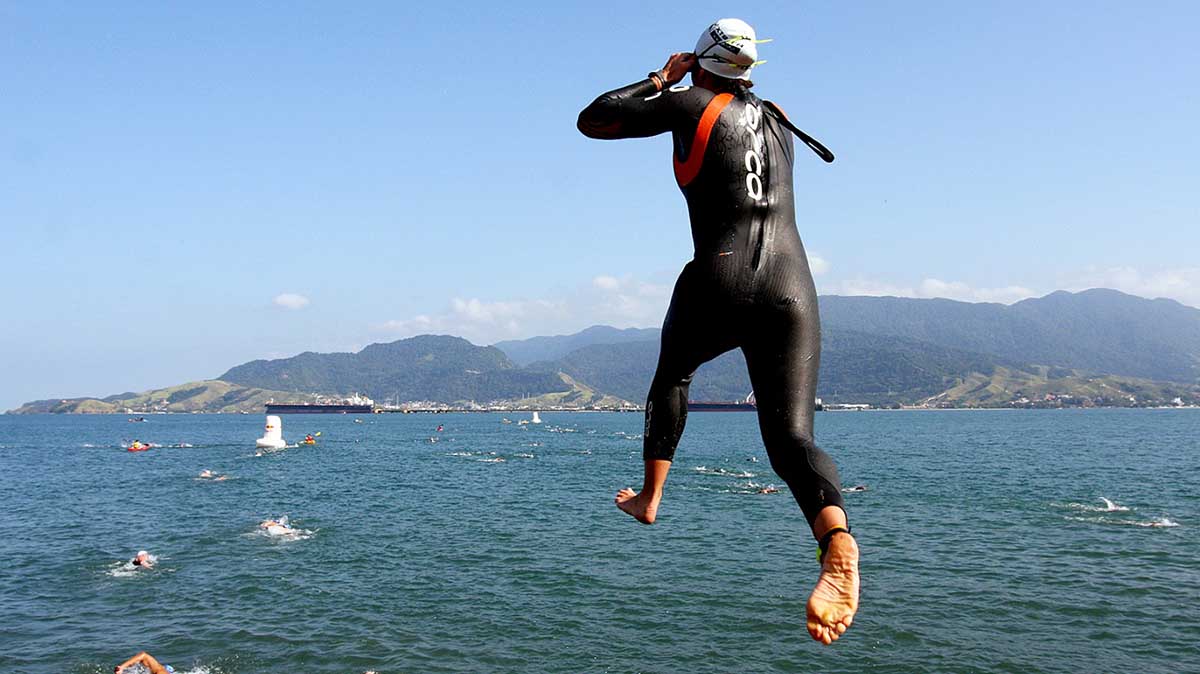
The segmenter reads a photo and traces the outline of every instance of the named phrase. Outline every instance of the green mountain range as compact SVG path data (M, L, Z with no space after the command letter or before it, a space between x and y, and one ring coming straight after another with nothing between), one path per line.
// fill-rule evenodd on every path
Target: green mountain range
M523 340L514 340L498 342L494 346L502 351L518 366L525 366L535 362L559 359L576 350L594 344L617 344L658 340L660 331L656 328L637 328L619 329L608 326L596 325L571 335L547 336L535 337Z
M1010 305L886 297L821 296L822 358L818 395L829 403L918 404L946 406L1056 406L1066 404L1140 405L1200 402L1200 311L1169 300L1148 300L1109 290L1091 290L1079 293L1058 292ZM217 379L139 394L121 394L103 399L84 398L31 402L15 412L118 412L124 409L174 411L260 411L265 400L303 400L315 393L330 395L364 393L381 402L427 401L441 403L524 403L542 405L609 405L643 401L658 357L659 330L593 327L575 334L503 342L486 348L456 337L427 335L367 347L357 353L305 353L286 359L252 361L232 368ZM694 400L738 400L752 390L740 351L732 351L699 368L690 392Z
M185 413L196 412L217 413L262 412L267 402L303 402L311 400L311 396L306 394L265 390L254 387L247 387L216 380L205 380L139 393L121 393L101 399L87 398L50 399L29 402L11 413L124 413L128 410L132 413Z
M253 361L230 369L217 379L237 384L281 391L339 394L363 393L377 400L455 402L460 401L489 401L524 397L528 395L569 391L572 387L554 372L529 370L516 367L504 353L495 347L480 347L458 337L425 335L390 343L369 345L357 353L320 354L308 352L286 359Z
M970 303L939 299L822 296L819 302L824 327L843 327L881 336L901 337L937 345L1004 358L1010 361L1051 365L1093 372L1167 381L1194 382L1200 380L1200 310L1166 299L1149 300L1106 289L1094 289L1076 293L1059 291L1040 298L1027 299L1009 306L992 303Z
M851 330L828 329L823 332L822 361L818 388L822 397L832 402L851 402L912 401L939 393L969 372L991 373L998 364L1011 364L1006 360L902 338L887 338ZM627 400L643 401L658 358L659 344L657 340L612 344L595 344L580 348L557 360L533 363L528 368L567 373L574 379ZM731 401L744 398L752 389L744 357L739 349L725 354L699 367L689 391L690 399L697 400Z

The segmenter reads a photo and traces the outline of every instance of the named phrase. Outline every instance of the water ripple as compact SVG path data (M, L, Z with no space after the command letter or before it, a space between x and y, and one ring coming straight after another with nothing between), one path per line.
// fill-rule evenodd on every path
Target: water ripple
M0 418L0 532L8 573L0 575L0 663L5 671L109 672L114 663L145 647L181 671L239 674L263 672L468 672L491 671L618 672L738 671L983 672L1182 671L1200 642L1200 615L1186 598L1199 596L1200 415L1192 411L1093 410L1088 412L827 414L819 416L819 441L837 459L844 484L871 486L844 496L863 552L862 608L851 631L832 649L811 643L804 628L805 601L816 576L814 544L785 485L772 473L752 415L691 415L656 526L642 527L612 507L613 492L640 479L640 416L548 413L542 427L503 425L492 415L382 416L360 425L341 418L285 418L285 426L323 431L322 445L253 457L261 417L157 416L144 434L161 447L139 456L123 452L124 418L88 417ZM255 532L259 521L284 514L313 536L280 542ZM158 568L118 579L107 573L142 548L162 557ZM232 477L221 484L195 478L202 468Z

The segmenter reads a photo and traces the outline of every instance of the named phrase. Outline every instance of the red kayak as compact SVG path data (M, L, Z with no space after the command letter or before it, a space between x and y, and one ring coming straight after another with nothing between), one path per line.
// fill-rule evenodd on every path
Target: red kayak
M151 448L149 445L143 445L139 447L135 447L131 446L126 450L129 452L137 452L146 451Z

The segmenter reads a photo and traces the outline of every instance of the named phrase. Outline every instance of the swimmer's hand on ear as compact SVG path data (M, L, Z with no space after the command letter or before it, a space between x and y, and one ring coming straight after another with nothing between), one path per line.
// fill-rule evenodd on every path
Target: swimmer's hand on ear
M689 52L674 53L670 56L660 72L667 86L673 85L681 81L685 75L692 71L698 61L695 55Z

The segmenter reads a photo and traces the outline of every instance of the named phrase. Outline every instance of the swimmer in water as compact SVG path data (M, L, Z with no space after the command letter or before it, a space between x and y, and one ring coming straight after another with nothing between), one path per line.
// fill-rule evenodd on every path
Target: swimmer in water
M204 479L210 479L214 481L223 481L229 478L227 475L218 474L208 469L204 469L199 475L199 478Z
M286 517L282 517L278 520L268 519L260 523L259 528L263 529L268 535L275 536L280 536L289 535L297 533L296 529L291 528Z
M114 674L121 674L127 669L136 665L142 665L152 674L174 674L175 670L169 665L164 665L160 663L153 657L148 652L142 651L114 668Z
M778 493L778 488L771 486L766 486L758 489L757 492L759 494L769 494Z
M858 548L850 533L835 464L814 442L813 423L820 345L817 299L808 261L796 227L793 188L794 134L827 162L834 158L825 147L794 126L779 107L751 93L750 70L758 62L754 29L739 19L721 19L704 31L693 53L676 53L645 79L603 94L580 113L577 126L584 135L598 139L641 138L671 133L675 175L688 206L695 255L679 275L663 326L659 359L646 404L644 442L644 481L640 492L623 488L615 497L616 506L644 524L654 523L669 468L685 425L689 385L698 366L740 346L745 356L755 393L761 433L774 471L788 484L819 546L822 571L806 606L809 635L827 645L841 636L852 623L859 599ZM689 72L694 86L678 85Z
M148 569L153 567L153 562L148 552L144 550L140 550L130 562L133 566Z

